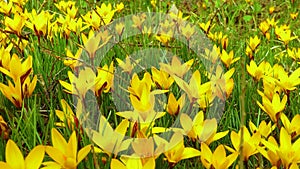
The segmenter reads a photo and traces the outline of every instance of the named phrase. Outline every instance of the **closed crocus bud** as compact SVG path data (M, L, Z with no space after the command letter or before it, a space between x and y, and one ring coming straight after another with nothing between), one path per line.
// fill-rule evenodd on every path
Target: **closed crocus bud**
M268 40L270 40L270 33L268 31L265 35Z
M269 14L272 14L274 12L275 8L276 7L272 6L269 8Z

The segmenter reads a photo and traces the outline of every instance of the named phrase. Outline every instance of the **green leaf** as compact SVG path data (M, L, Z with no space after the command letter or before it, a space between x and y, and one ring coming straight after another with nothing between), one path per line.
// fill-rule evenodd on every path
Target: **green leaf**
M258 13L262 11L262 7L260 3L259 2L255 2L253 6L255 14L256 13Z
M221 4L220 0L216 0L215 2L215 6L216 8L220 8Z
M252 20L252 16L250 15L247 15L243 16L244 21L247 22L251 21Z

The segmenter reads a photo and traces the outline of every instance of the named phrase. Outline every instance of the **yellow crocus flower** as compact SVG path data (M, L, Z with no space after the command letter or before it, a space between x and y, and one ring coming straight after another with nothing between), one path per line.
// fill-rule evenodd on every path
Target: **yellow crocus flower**
M173 21L173 23L175 23L179 25L183 25L183 21L186 21L190 16L183 17L183 12L177 9L176 5L174 3L171 7L171 8L168 13L168 14L171 18Z
M115 30L119 36L121 36L124 30L125 26L125 24L123 23L117 23L115 26Z
M98 30L100 28L101 24L101 19L99 15L94 11L90 11L88 12L84 15L82 17L84 21L85 24L93 28L91 29L93 30Z
M27 15L29 20L29 21L26 22L26 26L29 28L34 31L37 36L41 36L46 35L48 27L48 24L50 24L50 20L52 19L54 15L50 15L50 13L46 11L42 11L38 14L37 14L35 9L33 9L32 12Z
M173 36L173 30L169 30L167 31L160 31L159 35L157 35L155 36L157 40L161 42L162 42L166 47Z
M173 93L170 93L168 99L167 107L166 111L171 115L177 115L183 107L183 106L185 103L185 96L184 94L180 96L180 97L177 101Z
M13 45L11 42L5 49L3 45L0 49L0 67L2 67L7 70L11 69L10 68L11 57L10 52L13 46Z
M244 125L239 131L237 134L235 131L232 131L230 135L231 142L234 148L234 149L231 148L227 146L225 146L229 151L234 153L234 152L238 153L240 152L241 136L241 130L244 130L243 139L243 147L242 145L243 151L242 149L243 154L241 154L241 159L242 157L243 161L248 161L249 157L257 153L259 153L258 152L257 148L261 140L261 134L258 132L255 133L251 136L248 130Z
M101 40L100 34L94 35L94 32L91 30L88 35L88 37L87 37L83 34L81 35L84 46L83 47L87 52L90 58L92 59L94 58L97 51L100 47L99 48L99 44Z
M249 122L249 126L250 130L252 133L253 134L257 132L261 133L261 134L264 138L268 138L268 137L271 133L276 127L275 123L273 126L270 121L267 125L266 121L262 120L264 121L260 122L259 126L257 128L256 125L251 121Z
M102 91L106 93L110 91L113 87L114 75L114 66L112 61L111 64L109 66L106 64L101 68L102 67L97 68L97 76L95 80L96 80L95 88L96 96L98 96L100 95Z
M155 95L165 93L168 91L166 90L157 90L151 91L151 86L152 82L150 73L146 72L142 80L139 80L137 74L134 74L131 81L131 85L128 89L129 93L130 93L129 97L132 105L134 109L133 111L118 112L117 114L120 116L137 121L142 122L150 122L156 119L161 117L166 113L162 112L156 112L154 111L155 99Z
M66 49L66 54L67 58L63 61L64 65L69 66L72 70L76 69L74 68L81 65L81 64L78 59L80 58L82 52L82 48L79 48L74 56L69 49Z
M12 81L8 81L8 86L7 86L2 83L0 83L0 89L5 97L9 99L17 108L21 108L22 107L23 99L21 83L20 79L17 79L14 83L16 84L14 85L10 82Z
M269 100L272 100L274 94L277 93L281 94L282 93L282 89L274 83L270 82L267 80L265 80L267 76L265 76L263 80L263 85L264 91L262 92L258 90L257 89L258 94L262 96L266 96Z
M190 25L191 24L187 24L187 25L181 28L182 33L185 37L187 40L188 42L192 36L195 32L195 27Z
M248 44L251 50L254 51L255 51L258 46L259 45L261 41L258 37L257 35L253 38L254 37L250 37L249 44Z
M273 166L278 166L276 165L280 164L280 157L278 156L276 150L275 152L269 149L267 150L266 151L265 147L262 147L258 146L257 148L260 154L266 158L271 164ZM273 136L269 136L267 143L273 147L273 146L278 147L278 143L277 142ZM262 144L263 143L266 141L262 140ZM274 168L277 169L277 167L272 167L272 169Z
M133 24L132 27L139 29L141 32L142 30L142 25L146 18L146 15L144 14L140 15L142 16L134 15L132 17Z
M300 119L300 115L298 114L295 115L291 121L289 121L289 120L285 114L283 112L280 117L281 121L283 125L286 130L292 137L293 138L298 137L296 136L300 135L300 124L299 126Z
M107 5L104 3L103 4L102 2L101 7L97 6L96 7L97 14L100 15L101 20L100 24L101 22L101 25L106 25L110 23L116 11L117 10L113 10L112 7L112 6L109 2Z
M174 79L177 85L186 93L188 97L190 102L194 104L196 102L200 104L202 99L206 97L206 93L208 93L211 89L211 83L209 82L207 82L203 84L201 84L201 76L199 71L197 69L193 74L191 78L189 83L186 82L180 78L176 76L173 76ZM209 103L205 103L205 105L200 105L200 107L205 107L210 104ZM212 100L209 98L208 102L210 102Z
M214 45L212 49L211 50L207 48L205 48L205 55L203 57L208 60L211 61L212 64L216 64L217 62L218 61L219 61L221 53L220 48L221 47L219 47L215 45Z
M298 12L294 13L290 13L290 17L294 20L297 18L298 14Z
M212 98L215 98L215 96L223 100L224 100L228 97L229 97L232 92L234 86L234 82L233 78L231 78L234 72L235 72L235 68L232 68L225 73L223 71L222 67L219 65L218 65L214 74L213 74L209 77L210 79L212 94Z
M12 1L9 1L8 3L4 1L1 1L0 4L0 13L2 13L6 15L6 16L10 16L11 12L12 14L13 9L13 5Z
M299 64L300 56L300 48L288 48L287 50L288 56L292 58L293 60L298 61Z
M174 80L168 73L162 70L158 70L154 67L151 68L153 82L154 82L159 89L165 89L165 90L169 89L169 87L173 84Z
M237 158L238 157L238 153L236 152L233 153L227 156L226 157L226 152L224 147L223 145L219 145L215 150L213 153L212 153L210 148L205 143L201 143L201 161L204 166L208 169L212 168L219 169L226 169L230 167Z
M124 3L122 2L116 5L116 10L117 12L121 12L122 9L123 11L124 7Z
M164 150L164 144L156 144L154 140L155 137L159 137L155 135L152 137L153 136L146 138L148 137L138 137L138 139L134 139L132 143L131 144L132 148L134 151L134 153L130 156L133 157L133 158L136 157L143 159L141 160L144 161L148 158L149 159L155 159L161 155L159 154L162 154Z
M264 61L262 62L261 62L258 66L254 60L251 60L249 65L246 65L247 72L257 81L264 77L264 75L270 75L272 71L272 68L269 62Z
M278 38L280 34L285 31L290 29L290 26L286 24L278 26L275 27L275 33Z
M275 27L277 25L278 21L276 22L275 23L275 18L274 17L270 20L268 17L267 22L270 26Z
M85 98L85 95L89 89L95 92L96 76L94 71L90 68L85 68L84 70L80 70L79 73L78 77L77 77L70 71L69 70L68 75L70 82L71 83L64 82L66 81L59 80L60 84L65 88L64 91L70 94L73 94L77 96L82 99Z
M88 145L82 148L81 150L77 151L78 142L77 140L75 131L73 131L68 142L66 142L66 141L62 135L54 128L53 128L51 133L52 143L53 146L46 146L45 151L46 149L46 153L55 161L49 161L42 163L47 167L71 169L76 169L78 164L85 158L90 151L91 149L91 145Z
M264 94L262 97L262 105L261 103L257 101L257 103L262 110L267 113L273 122L277 123L280 116L280 114L284 109L286 105L287 101L287 97L285 94L282 100L280 100L280 98L279 94L275 93L273 96L272 100L269 100Z
M181 61L177 58L179 57L173 56L172 59L171 64L160 63L160 70L163 70L171 75L175 75L181 78L189 71L194 61L193 59L192 59L188 61L183 64L181 64Z
M54 3L55 6L60 10L64 12L69 8L76 5L74 4L77 2L73 1L59 1L58 3Z
M204 34L208 34L210 30L215 26L213 25L211 25L211 20L210 20L205 23L199 23L200 28L206 33Z
M296 88L300 83L300 68L295 69L289 76L288 73L282 69L279 69L278 73L278 77L279 78L275 79L275 84L282 88L282 89L286 91L289 90L295 90Z
M15 54L13 54L10 60L9 65L9 69L5 69L1 67L0 66L0 71L6 75L12 78L14 80L12 81L17 81L18 78L22 78L22 80L25 80L31 72L32 68L32 56L28 56L26 60L22 63L22 60L18 58L19 57Z
M260 23L259 28L262 32L265 36L267 32L270 28L270 25L265 21L264 21Z
M250 65L246 65L247 72L257 81L259 80L263 77L264 73L265 67L266 62L264 61L257 66L256 62L253 60L251 60L250 63Z
M140 59L134 60L132 57L126 56L125 61L120 60L122 59L116 58L117 63L118 61L118 66L120 66L123 70L124 72L128 72L130 75L135 66L139 63Z
M42 163L44 157L45 151L45 147L41 145L39 145L33 148L29 153L25 159L24 158L22 153L14 141L10 140L9 139L6 145L5 154L6 162L0 162L0 168L5 169L39 169Z
M21 36L21 32L23 27L24 27L26 20L26 18L25 17L20 15L20 14L17 13L15 14L13 19L9 17L5 17L4 23L6 27L6 29L14 33L18 36Z
M92 11L90 11L83 16L82 17L86 24L92 27L94 31L95 30L97 30L101 27L100 26L109 24L111 21L113 17L116 10L112 10L112 6L110 3L107 5L103 3L102 2L101 7L97 6L96 5L96 9Z
M70 18L75 19L76 17L77 11L78 13L78 8L74 5L74 6L69 7L71 8L67 8L66 13Z
M220 139L227 135L229 131L219 132L217 134L217 121L215 118L211 119L205 119L204 121L204 116L203 111L201 111L194 117L193 121L187 114L183 113L182 113L180 117L180 123L182 127L182 131L180 130L184 135L186 135L194 141L197 140L201 142L205 142L208 145L212 143L212 142Z
M223 37L222 37L221 41L221 45L224 50L226 50L228 46L229 41L228 43L228 38L229 37L225 36ZM238 58L238 60L239 60L239 59Z
M280 134L279 141L280 145L279 146L276 140L273 136L269 137L268 141L264 140L262 140L263 145L272 153L268 153L264 152L266 150L262 150L261 153L264 157L268 159L272 164L274 160L279 158L284 168L289 168L289 166L293 163L299 163L300 161L300 139L297 139L293 144L290 136L283 126L280 130ZM271 158L276 157L273 159ZM272 155L272 156L269 155L273 154Z
M234 54L233 51L231 51L228 53L223 49L221 54L220 57L222 61L226 66L227 68L231 67L229 66L234 63L240 59L240 57L234 58L233 59Z
M153 8L157 7L156 6L157 0L151 0L150 2Z
M175 166L176 164L177 163L182 160L191 158L195 157L200 156L200 151L196 149L189 147L185 147L184 144L184 140L182 134L178 132L175 132L169 141L167 141L161 138L160 139L156 138L155 139L156 142L160 144L164 144L165 146L165 150L164 154L166 157L166 158L171 166Z
M110 39L112 37L107 30L103 31L104 32L99 32L96 34L95 35L93 30L90 30L87 38L83 33L81 34L82 40L84 45L82 47L88 54L91 60L93 60L98 49L105 45Z
M32 80L31 82L29 75L26 79L25 79L22 85L22 89L23 97L27 97L31 96L36 86L37 82L37 76L35 75Z
M96 130L91 130L93 142L99 146L103 151L109 155L112 155L117 156L119 152L128 149L128 148L132 142L132 138L124 140L125 135L129 126L129 121L126 119L122 120L119 124L115 129L113 129L105 117L101 115L99 122L99 128Z
M30 78L29 76L24 80L23 85L20 78L17 78L15 82L14 80L14 85L10 82L12 81L8 81L8 86L2 83L0 83L0 89L5 96L6 97L18 108L20 108L22 107L23 99L32 95L32 93L36 85L37 81L37 76L34 76L33 80L30 83Z
M276 7L272 6L270 7L269 8L269 14L272 14L274 12L275 8Z
M77 119L74 113L73 112L73 111L67 102L63 99L61 99L61 103L62 111L60 110L55 110L55 112L57 116L60 120L62 122L54 123L58 126L63 126L64 128L66 123L67 125L67 127L71 128L69 129L74 129L74 125L78 125L78 121L75 121L75 117Z
M286 45L288 45L289 42L293 40L298 38L298 36L291 36L291 30L287 29L287 30L280 31L278 35L279 35L278 39L284 43Z
M130 85L128 88L129 93L138 97L142 96L141 95L141 91L142 92L141 88L145 88L144 89L149 91L151 90L151 86L153 82L152 81L151 76L149 72L146 72L141 80L139 78L137 74L135 73L132 77Z

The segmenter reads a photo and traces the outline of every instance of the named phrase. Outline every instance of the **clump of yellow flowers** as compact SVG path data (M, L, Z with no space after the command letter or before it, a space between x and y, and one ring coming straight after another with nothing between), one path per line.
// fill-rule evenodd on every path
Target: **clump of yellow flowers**
M176 167L180 168L184 160L194 162L208 169L225 169L236 165L238 160L247 168L262 167L292 169L299 168L300 160L300 116L292 106L293 99L299 99L300 71L300 49L295 42L299 41L299 34L294 29L299 10L294 8L295 0L290 2L289 24L283 23L275 14L281 9L272 5L267 7L265 12L269 18L256 20L251 16L257 30L254 35L252 31L237 52L231 35L217 29L216 20L226 25L228 21L221 21L219 15L202 19L192 12L188 16L173 5L167 14L169 18L162 21L157 30L146 24L150 17L145 14L135 14L130 17L130 24L121 22L114 25L115 17L130 5L121 3L84 2L70 1L54 1L51 10L43 10L46 1L41 4L41 8L27 10L28 0L2 0L0 4L1 21L0 26L0 70L1 74L0 93L11 102L11 110L23 111L31 108L27 101L45 81L38 69L38 57L36 53L48 51L44 44L56 45L58 39L64 39L63 54L55 51L46 53L52 56L67 69L66 79L57 79L56 85L62 88L64 92L59 100L61 111L55 106L47 117L54 118L54 113L59 121L52 120L49 137L51 141L39 141L40 145L35 144L30 150L20 146L25 143L11 140L9 129L16 126L14 119L8 123L3 119L14 116L1 114L4 103L0 102L0 133L6 141L5 150L5 158L0 163L0 168L13 169L23 169L54 168L75 169L88 161L99 168L100 161L107 167L114 169L125 168L129 169L142 168L149 169L160 168L162 163L171 168ZM98 63L97 58L104 48L127 36L127 29L139 32L149 42L149 46L156 45L160 48L178 49L175 36L179 32L189 48L199 28L203 31L203 35L215 44L205 49L203 58L212 62L211 70L203 71L198 58L187 57L175 54L154 66L143 68L143 58L136 58L130 55L122 42L119 47L127 53L120 56L117 49L113 56L105 58L105 62ZM254 115L260 117L242 126L219 128L218 123L220 119L208 116L211 110L220 101L232 109L226 113L233 115L237 106L232 95L242 90L238 80L244 67L248 84L256 87L249 100L253 102ZM109 109L109 114L101 113L96 118L92 111L87 110L90 94L96 97L99 110ZM111 111L112 107L105 107L105 101L110 103L112 95L124 100L121 104L128 109ZM148 2L155 12L163 2L152 0ZM123 75L128 78L128 86L124 87L119 84ZM251 7L260 3L246 0L245 6ZM270 59L266 59L270 50L278 54ZM85 125L92 119L97 124L90 128ZM65 96L74 97L78 102L71 103ZM208 6L210 1L202 4L205 11ZM40 46L38 52L34 49L35 43ZM186 23L190 20L198 24ZM113 30L105 29L112 25ZM138 48L142 46L139 39ZM223 5L230 4L225 0ZM48 132L41 131L41 135ZM259 6L254 6L257 11Z

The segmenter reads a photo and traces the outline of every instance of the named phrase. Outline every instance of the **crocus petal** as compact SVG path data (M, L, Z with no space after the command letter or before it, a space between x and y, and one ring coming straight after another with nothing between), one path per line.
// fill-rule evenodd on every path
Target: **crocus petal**
M12 168L16 169L20 169L25 168L24 158L20 150L14 141L10 140L7 142L5 154L7 164Z
M64 90L68 93L72 93L73 89L73 86L70 84L64 81L60 80L59 79L59 83L67 90Z
M230 136L232 144L235 150L238 151L239 150L240 142L240 136L234 131L232 131Z
M91 145L88 145L84 147L78 152L77 161L77 165L85 158L90 151L91 149Z
M212 142L213 141L215 141L220 139L226 136L229 132L229 130L226 131L217 133L213 136Z
M183 130L187 133L185 134L189 133L192 129L192 124L193 124L192 120L187 114L183 113L182 113L180 117L180 123L183 128Z
M200 140L205 142L206 141L216 132L217 128L217 122L215 118L213 119L206 119L203 124L203 128L201 133L197 133L199 134L199 138Z
M278 146L275 138L271 136L268 138L268 141L264 140L261 140L262 144L265 146L271 151L275 153L278 149Z
M239 155L238 152L234 152L234 153L229 155L227 158L229 162L228 161L228 166L227 167L231 166L233 162L237 159L238 155Z
M212 153L210 149L206 144L202 142L201 145L201 161L203 165L207 168L210 168L211 164L212 157Z
M45 150L46 150L47 153L51 158L62 166L64 165L66 158L66 156L58 149L50 146L46 146Z
M280 116L281 121L286 129L287 129L288 132L291 132L289 131L290 129L291 123L290 122L286 115L285 115L283 112Z
M1 72L6 75L11 77L12 75L11 74L7 69L0 67L0 72Z
M127 119L123 119L120 124L116 127L115 131L125 136L125 135L127 131L127 129L129 125L129 121Z
M280 145L283 150L290 150L292 146L291 143L291 137L283 127L282 127L280 131Z
M1 161L0 164L0 168L3 169L13 169L6 163Z
M73 159L76 159L77 151L77 140L75 131L73 131L67 144L66 151L66 156Z
M26 169L38 169L40 166L44 158L45 151L45 147L41 145L37 146L33 148L25 159L25 163Z
M221 164L225 162L226 158L225 159L226 155L225 149L223 145L219 145L215 150L212 157L212 163L215 164Z
M155 169L155 159L153 158L151 158L144 164L143 169Z
M116 159L112 159L111 162L111 166L110 164L111 168L112 169L127 169L127 167L120 161Z
M31 96L36 86L37 82L37 77L36 74L33 78L31 83L30 83L28 95Z
M54 128L52 130L52 141L53 147L54 147L61 151L61 153L66 154L67 143L63 136Z
M181 160L191 158L198 156L200 156L200 154L201 154L199 150L189 147L185 148L184 149L184 150L181 156Z
M61 105L64 113L65 112L68 116L68 114L72 114L73 115L74 114L71 108L67 102L65 101L67 100L61 99Z
M123 161L123 159L121 159L122 161L126 163L126 168L130 169L135 168L143 168L143 166L142 162L140 158L128 158L128 159Z
M57 163L52 161L47 161L49 162L44 162L43 165L46 166L41 169L61 169L62 168L60 164Z
M299 169L297 163L295 163L293 162L290 166L290 168L288 169Z
M140 115L136 112L132 111L126 111L122 112L116 112L117 115L122 117L126 119L130 119L137 120L138 119L138 115Z

